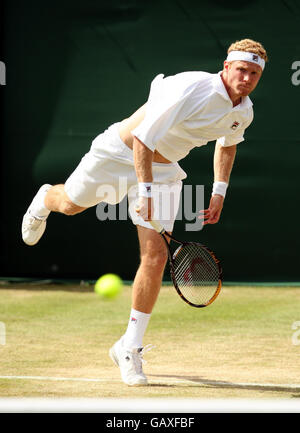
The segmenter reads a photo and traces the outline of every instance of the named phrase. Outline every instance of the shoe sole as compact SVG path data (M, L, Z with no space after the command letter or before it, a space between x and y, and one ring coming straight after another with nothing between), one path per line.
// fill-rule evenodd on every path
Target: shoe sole
M43 235L46 229L46 219L45 222L43 229L39 235L39 237L33 242L29 242L28 240L24 239L23 234L22 232L22 239L25 244L29 246L33 246L37 244ZM25 217L24 215L23 219L23 221ZM23 227L23 222L22 225Z

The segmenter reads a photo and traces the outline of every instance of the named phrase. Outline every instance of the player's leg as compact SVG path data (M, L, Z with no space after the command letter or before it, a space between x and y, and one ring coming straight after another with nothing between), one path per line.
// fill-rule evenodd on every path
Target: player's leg
M129 385L147 385L147 379L143 372L142 365L143 343L143 337L147 328L151 315L161 287L162 279L167 259L167 251L162 238L158 233L149 228L137 226L140 249L140 264L133 283L132 294L132 307L127 329L125 335L110 349L110 356L120 368L123 381Z
M132 307L137 310L150 315L158 296L161 285L162 278L167 260L167 250L163 238L158 233L151 229L139 226L137 226L140 249L140 264L134 280L132 292Z
M121 376L124 382L130 385L146 385L148 381L142 370L143 340L151 315L154 306L158 296L167 259L167 250L163 239L152 227L148 222L146 222L134 211L136 202L136 192L133 187L128 193L129 203L129 211L133 222L137 225L140 248L140 264L135 277L133 285L132 298L132 306L129 320L126 332L115 344L110 350L110 356L120 368ZM159 212L156 219L161 221L168 232L172 232L174 221L178 211L182 181L176 181L160 188L154 196L154 213L156 208ZM159 172L164 172L161 168Z
M28 245L32 246L38 243L45 231L47 219L51 211L58 212L68 215L74 215L81 212L87 208L79 206L72 202L64 190L64 185L56 185L54 186L47 184L41 187L35 196L23 218L22 225L22 237L24 242Z
M167 260L167 251L164 240L158 233L151 229L139 226L137 226L140 249L140 264L134 279L132 290L132 307L127 330L124 336L124 345L128 347L143 347L143 339L152 311L157 299L161 287L163 274Z
M62 213L66 215L75 215L87 209L87 207L78 206L78 205L72 202L66 192L63 184L58 184L60 185L55 185L50 188L47 192L44 199L44 204L46 208L50 211Z
M126 179L128 175L128 171L135 173L128 164L128 159L132 152L121 140L118 131L118 124L114 124L103 133L96 137L92 144L89 152L84 156L79 164L64 185L43 185L40 189L30 205L23 219L22 228L23 241L29 245L35 245L44 233L46 225L46 220L51 211L58 212L68 215L74 215L81 212L87 208L94 206L104 200L108 203L113 204L119 203L127 192L127 187L120 182L120 178ZM122 164L123 159L126 163Z
M140 248L140 264L133 283L132 292L132 308L127 330L124 336L124 345L128 347L143 347L143 339L152 311L157 299L161 287L162 279L167 259L167 252L166 247L162 238L158 233L153 230L143 227L137 226Z

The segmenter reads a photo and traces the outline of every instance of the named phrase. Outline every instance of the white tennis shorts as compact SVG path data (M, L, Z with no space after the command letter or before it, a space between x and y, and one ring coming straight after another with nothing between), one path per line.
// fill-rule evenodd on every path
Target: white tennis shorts
M109 204L116 204L121 202L126 195L128 196L129 214L134 224L149 228L153 226L146 222L134 211L138 198L138 185L133 158L133 151L122 142L118 130L119 123L115 123L93 140L90 150L82 159L78 166L65 183L65 191L72 202L82 207L92 207L103 201ZM152 163L154 219L159 219L167 231L172 231L178 210L183 179L187 176L178 163Z

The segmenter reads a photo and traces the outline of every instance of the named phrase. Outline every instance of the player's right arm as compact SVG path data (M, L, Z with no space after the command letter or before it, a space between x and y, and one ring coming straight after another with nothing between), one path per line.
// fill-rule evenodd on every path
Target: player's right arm
M153 203L151 195L151 185L153 181L152 169L153 153L145 144L135 137L134 136L133 146L134 164L138 182L139 186L139 198L137 207L136 212L146 221L152 219L153 213Z

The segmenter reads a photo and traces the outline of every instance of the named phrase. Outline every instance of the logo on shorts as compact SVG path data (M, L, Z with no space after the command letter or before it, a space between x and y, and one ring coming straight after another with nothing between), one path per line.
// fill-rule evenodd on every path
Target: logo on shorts
M133 317L131 317L131 322L134 322L136 324L137 323L137 319Z
M239 125L240 123L236 121L231 125L231 129L235 130Z
M253 61L258 62L258 55L254 55L253 53L252 59Z
M147 186L146 188L147 192L151 192L151 186Z

